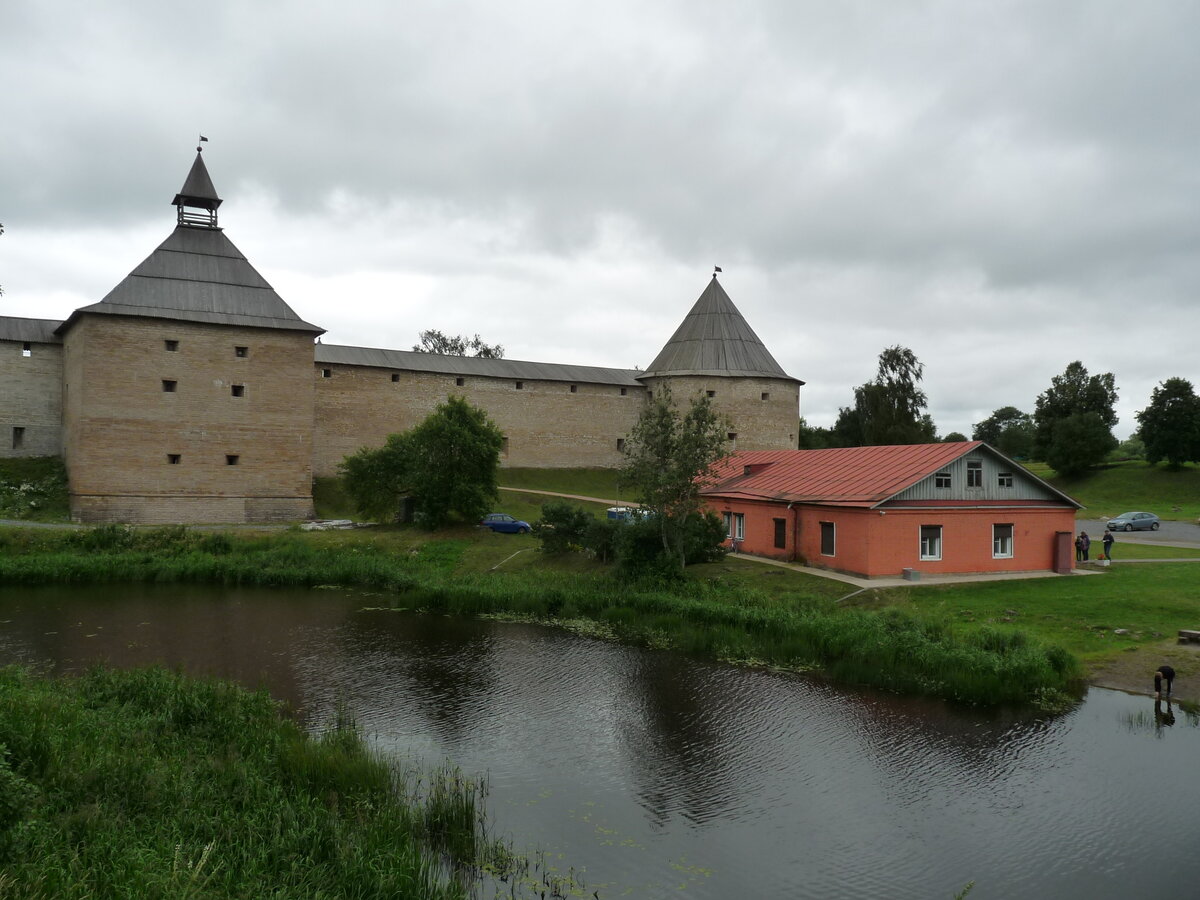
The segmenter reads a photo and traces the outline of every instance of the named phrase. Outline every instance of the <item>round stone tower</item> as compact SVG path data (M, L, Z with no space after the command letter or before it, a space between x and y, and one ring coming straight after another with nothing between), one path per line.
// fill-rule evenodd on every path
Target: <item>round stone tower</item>
M799 388L804 382L785 373L727 295L715 274L672 337L639 379L651 393L666 381L678 403L688 402L699 392L711 397L715 409L730 418L730 450L796 449L799 414Z

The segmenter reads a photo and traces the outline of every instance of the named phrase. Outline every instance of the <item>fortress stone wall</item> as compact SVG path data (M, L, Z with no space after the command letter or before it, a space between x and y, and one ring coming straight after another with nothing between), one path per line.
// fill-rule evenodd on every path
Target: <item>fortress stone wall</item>
M490 360L321 344L322 328L301 320L216 224L219 199L199 152L176 200L177 226L170 236L100 301L77 310L64 322L0 316L0 427L0 456L64 455L73 517L84 522L157 523L291 521L311 516L313 475L334 475L344 457L418 424L453 394L484 410L505 435L501 464L514 467L615 467L649 393L670 382L676 402L684 405L696 392L709 393L717 410L729 416L731 440L738 450L790 449L796 447L801 382L782 371L714 277L646 371L512 360Z
M316 406L314 472L320 476L335 474L342 459L361 448L382 446L388 435L414 427L451 396L460 396L486 412L506 437L500 465L520 467L614 467L621 464L621 444L640 413L646 392L642 386L524 379L414 371L318 362L315 372Z
M0 413L0 455L9 458L47 456L56 456L62 454L62 346L47 333L49 329L12 329L0 330Z

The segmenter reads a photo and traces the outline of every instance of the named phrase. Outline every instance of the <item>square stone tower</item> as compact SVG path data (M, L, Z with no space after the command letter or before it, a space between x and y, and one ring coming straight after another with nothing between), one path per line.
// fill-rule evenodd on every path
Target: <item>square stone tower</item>
M178 211L175 231L100 302L75 311L57 330L63 341L63 433L72 517L83 522L171 523L291 521L312 515L311 487L314 419L313 341L323 330L300 319L224 234L216 218L220 203L199 149L185 183L173 202Z

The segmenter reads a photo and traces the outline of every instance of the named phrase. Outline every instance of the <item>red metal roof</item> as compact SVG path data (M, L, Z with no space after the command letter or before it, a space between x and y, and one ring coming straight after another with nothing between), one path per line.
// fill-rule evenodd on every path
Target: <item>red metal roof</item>
M980 447L981 441L881 446L809 450L747 451L733 454L715 465L708 486L701 490L704 495L870 507L882 502L941 469L950 462Z

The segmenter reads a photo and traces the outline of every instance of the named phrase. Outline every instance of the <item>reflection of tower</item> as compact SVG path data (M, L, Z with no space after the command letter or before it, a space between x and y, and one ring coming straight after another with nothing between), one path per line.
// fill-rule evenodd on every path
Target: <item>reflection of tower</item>
M230 522L301 519L310 514L313 404L313 338L323 330L300 319L230 241L218 224L219 198L199 150L183 186L173 200L178 216L174 232L100 302L76 310L55 332L63 338L64 441L73 517L84 522Z
M737 309L717 279L718 266L706 288L660 353L638 379L651 391L668 381L675 401L686 404L697 392L709 395L716 410L731 420L730 445L731 450L796 449L799 411L799 389L803 382L786 374Z

